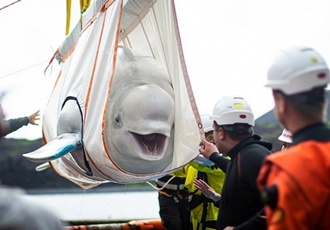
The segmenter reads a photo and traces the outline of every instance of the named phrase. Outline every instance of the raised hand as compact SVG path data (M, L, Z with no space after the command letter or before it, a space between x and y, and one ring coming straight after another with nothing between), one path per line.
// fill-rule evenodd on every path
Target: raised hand
M194 183L195 187L202 191L202 192L207 198L211 199L215 202L219 201L221 197L222 196L218 193L204 181L201 179L197 179L193 181L195 182Z
M37 111L29 116L28 115L29 122L30 124L35 125L39 125L35 122L38 120L40 120L40 110Z

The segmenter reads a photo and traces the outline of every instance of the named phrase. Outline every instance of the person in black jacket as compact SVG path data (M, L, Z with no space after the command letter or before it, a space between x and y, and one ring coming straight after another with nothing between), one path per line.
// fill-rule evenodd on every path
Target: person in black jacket
M226 176L220 200L220 210L217 222L217 229L251 229L255 230L262 229L266 229L266 224L263 212L263 205L260 198L260 194L256 183L256 179L263 161L265 157L271 153L271 143L261 141L259 136L254 134L253 130L254 122L254 116L249 105L243 98L239 97L224 96L214 105L213 115L209 118L213 121L215 145L204 140L200 142L200 152L203 156L212 161L220 168L226 172ZM223 156L230 156L229 160Z
M40 114L39 111L37 111L32 114L31 115L12 119L6 120L3 112L2 106L0 104L0 137L3 137L13 132L26 125L30 124L35 125L39 125L35 122L41 118L39 118Z

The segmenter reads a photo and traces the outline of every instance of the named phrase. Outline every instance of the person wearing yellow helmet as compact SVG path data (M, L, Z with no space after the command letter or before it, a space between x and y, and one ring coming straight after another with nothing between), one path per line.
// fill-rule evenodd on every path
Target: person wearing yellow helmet
M201 141L199 150L202 155L214 162L217 166L225 171L226 175L220 201L220 209L217 222L217 229L266 229L266 224L262 214L263 206L260 200L259 192L255 181L264 158L271 153L272 143L260 141L261 137L254 134L253 128L254 124L254 116L250 106L244 98L232 96L222 96L214 106L212 117L209 118L213 121L215 145L204 140ZM230 157L231 160L225 159L220 153Z
M278 120L286 129L292 133L292 144L286 151L273 154L266 158L260 171L257 182L265 205L268 229L273 230L284 229L288 230L299 229L330 229L330 173L330 129L326 124L324 119L326 104L326 88L330 81L329 69L323 57L315 50L309 47L290 47L279 52L277 56L269 67L266 86L271 88L275 105L275 113Z

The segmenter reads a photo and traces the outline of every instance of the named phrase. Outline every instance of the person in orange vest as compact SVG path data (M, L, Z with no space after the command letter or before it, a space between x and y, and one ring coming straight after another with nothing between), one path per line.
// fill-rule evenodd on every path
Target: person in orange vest
M269 156L265 160L257 178L257 182L265 208L268 230L275 230L284 229L289 230L330 229L330 128L326 125L324 117L326 105L326 87L330 81L329 68L321 55L313 49L308 47L292 47L281 51L270 66L268 72L267 86L271 88L275 105L275 113L278 120L286 129L292 133L292 145L285 151L278 152Z

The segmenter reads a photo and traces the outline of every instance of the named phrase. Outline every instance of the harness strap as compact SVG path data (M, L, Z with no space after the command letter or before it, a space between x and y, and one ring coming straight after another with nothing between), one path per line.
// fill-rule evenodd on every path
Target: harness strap
M202 230L205 230L206 228L206 224L205 226L206 220L207 212L208 202L207 196L206 198L204 194L201 194L201 202L203 203L203 207L201 220L200 223L198 223L198 228L199 230L199 225L201 222L202 226ZM207 183L208 183L207 173L203 172L198 171L197 179L201 179Z

